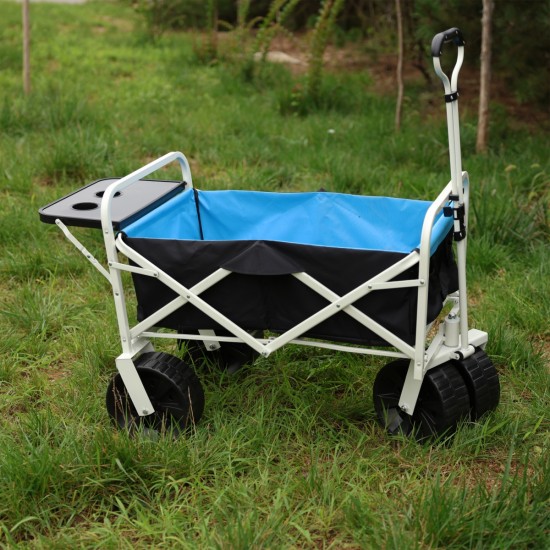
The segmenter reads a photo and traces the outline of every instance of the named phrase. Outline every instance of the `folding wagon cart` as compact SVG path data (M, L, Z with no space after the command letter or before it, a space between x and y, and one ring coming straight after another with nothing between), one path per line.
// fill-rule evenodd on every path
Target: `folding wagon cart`
M457 82L465 51L461 31L454 28L433 37L432 52L435 71L444 84L448 126L451 179L433 202L324 192L280 193L245 191L205 191L194 189L188 161L181 152L170 153L122 178L97 181L39 210L42 222L57 224L68 238L107 279L112 287L122 350L116 361L117 372L107 390L107 411L118 426L129 429L184 431L202 417L205 396L190 360L202 353L231 371L259 356L266 357L288 343L392 358L376 375L373 391L377 419L391 433L414 433L420 438L452 431L461 418L476 419L499 404L499 380L494 366L484 351L488 338L486 333L469 327L467 313L466 258L469 199L469 180L461 165ZM102 229L109 268L104 268L68 230L69 225ZM131 272L138 305L138 323L131 327L127 312L122 272ZM187 356L182 359L153 349L154 338L171 338L186 342ZM171 162L178 162L182 172L181 182L143 179ZM456 44L458 55L450 80L440 66L441 49L447 43ZM444 319L438 319L446 302L452 305Z

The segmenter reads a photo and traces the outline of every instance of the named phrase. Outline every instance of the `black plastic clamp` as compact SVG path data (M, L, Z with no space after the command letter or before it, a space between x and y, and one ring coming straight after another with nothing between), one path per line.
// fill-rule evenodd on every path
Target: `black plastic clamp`
M459 97L459 92L457 91L449 94L445 94L444 98L446 103L450 103L454 101L457 101Z
M465 214L465 209L463 204L461 204L453 209L454 229L454 240L458 242L462 240L466 237Z
M443 213L445 217L453 217L454 223L454 229L453 236L455 241L457 242L464 239L466 237L465 214L465 208L463 204L459 204L458 206L445 206L443 209Z

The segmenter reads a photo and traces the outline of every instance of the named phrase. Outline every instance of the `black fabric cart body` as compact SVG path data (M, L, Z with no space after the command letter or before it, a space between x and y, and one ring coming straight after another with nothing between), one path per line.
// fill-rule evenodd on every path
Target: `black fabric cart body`
M381 197L366 197L328 193L300 193L290 194L243 191L198 191L190 188L124 229L120 244L130 257L136 252L188 289L220 269L228 275L201 294L201 298L225 317L249 332L263 330L284 334L298 325L305 329L303 336L386 347L393 334L410 346L415 338L417 292L408 280L418 279L418 268L411 267L401 272L394 265L408 266L418 254L422 221L430 203ZM435 222L430 245L431 265L427 315L429 323L437 316L447 295L457 290L456 271L450 243L452 220L440 214ZM133 274L138 300L138 318L144 320L176 298L174 291L154 278ZM203 312L203 305L180 308L157 322L158 326L189 333L201 329L219 329L224 327ZM320 322L309 319L327 305L327 290L341 297L355 291L356 315L331 315ZM380 284L373 280L363 297L356 289L389 268L394 275L390 292L373 293ZM368 326L377 327L379 335Z

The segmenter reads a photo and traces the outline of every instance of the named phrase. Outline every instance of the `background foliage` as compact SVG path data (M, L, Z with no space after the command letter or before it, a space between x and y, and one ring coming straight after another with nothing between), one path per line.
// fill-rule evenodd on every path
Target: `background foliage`
M544 0L499 0L496 4L493 19L493 69L504 75L507 83L521 102L533 102L546 106L550 100L550 87L547 70L550 65L550 4ZM410 56L422 59L428 52L434 28L445 29L455 25L458 20L467 40L471 59L479 59L481 32L481 0L412 0L403 3L406 50ZM239 5L246 4L246 14L255 27L271 10L282 11L288 2L277 0L260 0L252 2L239 2L231 0L212 0L206 3L199 0L138 0L137 8L144 16L151 32L156 33L168 28L180 29L207 28L211 23L205 5L215 4L218 19L226 25L220 25L220 30L238 24ZM341 39L358 38L384 43L389 50L396 50L394 0L349 0L343 3L336 21L336 34ZM313 28L323 2L318 0L299 0L285 19L284 25L293 32L302 32Z

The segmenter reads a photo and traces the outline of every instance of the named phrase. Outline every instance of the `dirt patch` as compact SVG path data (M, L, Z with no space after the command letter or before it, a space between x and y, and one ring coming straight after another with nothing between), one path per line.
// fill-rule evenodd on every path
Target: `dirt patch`
M362 43L351 43L342 47L328 46L324 55L324 65L326 70L332 72L366 72L373 78L368 88L377 94L388 95L396 95L397 91L396 69L397 65L397 55L388 53L381 54L369 52ZM550 112L541 110L532 105L519 103L511 88L501 76L493 74L491 85L491 102L499 104L505 108L507 114L519 123L539 129L550 126ZM406 95L408 88L414 87L416 91L425 87L426 93L434 97L426 100L427 106L433 105L437 112L441 112L441 104L438 100L443 93L443 86L434 72L431 59L427 57L421 61L417 59L404 59L403 74ZM307 35L301 36L277 36L270 45L270 50L280 52L300 62L287 65L294 75L306 74L309 66L309 44ZM459 76L459 91L462 90L461 105L471 113L477 113L480 84L479 77L479 69L472 64L464 63Z
M96 31L102 33L109 30L109 27L113 27L122 32L132 32L134 28L134 22L130 19L126 19L118 18L104 15L98 18L105 23L106 27L96 27L99 31ZM106 29L104 30L99 30L100 29Z

